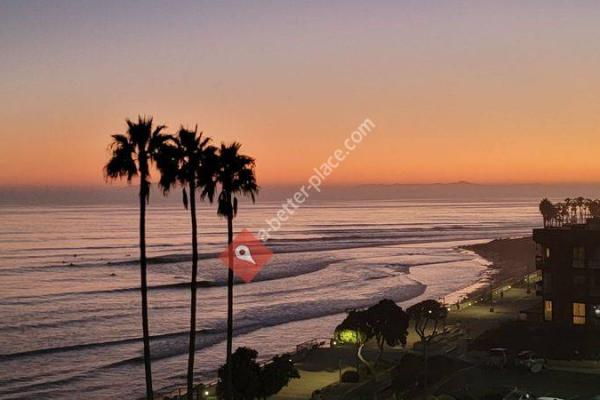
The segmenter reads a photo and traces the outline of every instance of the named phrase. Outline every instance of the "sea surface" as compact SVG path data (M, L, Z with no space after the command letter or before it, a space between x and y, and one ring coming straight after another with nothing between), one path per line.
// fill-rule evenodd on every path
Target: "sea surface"
M295 345L312 338L328 338L347 310L370 305L388 297L405 306L425 298L453 300L488 276L486 261L456 246L498 238L528 235L539 222L536 199L506 199L492 202L420 201L367 201L325 202L302 206L266 243L275 255L252 283L235 285L235 347L246 345L257 349L263 358L294 349ZM133 206L102 205L74 207L0 207L0 399L92 399L141 398L145 392L141 340L138 251L138 209ZM147 217L147 236L149 264L151 346L155 389L165 393L184 386L189 316L189 289L184 286L190 280L190 216L182 207L174 206L150 207ZM226 247L226 222L215 215L214 207L199 208L200 279L215 286L199 289L198 306L197 380L212 380L225 355L226 269L215 256ZM243 204L234 223L236 233L245 228L254 232L267 227L265 220L274 217L281 204L264 202L256 205Z

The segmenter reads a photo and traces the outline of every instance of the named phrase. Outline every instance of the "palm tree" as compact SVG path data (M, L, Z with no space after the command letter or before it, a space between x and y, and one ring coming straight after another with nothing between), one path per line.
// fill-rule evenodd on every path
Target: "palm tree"
M585 200L583 197L579 196L574 200L577 208L579 211L579 223L584 223L584 215L585 209L584 211Z
M600 200L591 200L588 207L590 216L594 218L596 218L600 217Z
M140 183L139 192L139 204L140 210L139 231L140 265L141 287L142 325L147 399L152 400L153 396L148 315L146 246L145 239L145 221L146 205L149 199L150 183L149 165L166 141L168 137L160 132L166 127L164 126L153 127L153 119L139 116L137 122L126 119L128 127L126 134L118 134L112 135L113 141L110 147L112 154L104 169L105 178L107 181L125 178L129 184L134 177L139 176Z
M573 200L569 198L565 198L564 203L566 208L569 212L569 219L572 220L573 202ZM568 221L571 222L573 221Z
M198 241L197 236L196 199L196 189L202 189L201 198L207 198L212 203L214 197L215 187L213 176L216 162L216 147L208 145L211 139L202 137L202 133L197 134L197 126L193 131L181 127L177 135L173 140L174 146L165 146L159 158L158 168L161 172L160 186L166 194L178 181L183 187L183 202L185 209L188 209L188 196L186 186L189 191L189 207L191 219L192 235L192 258L191 299L190 325L187 382L187 392L190 397L193 392L193 378L195 355L197 304Z
M570 199L571 214L571 219L572 219L571 223L576 224L577 224L578 220L577 211L578 213L578 204L576 199Z
M220 192L218 198L218 215L227 218L229 254L228 259L228 280L227 285L228 289L227 326L227 349L226 362L227 368L225 398L231 400L232 378L231 360L233 331L233 282L234 278L232 265L233 261L233 253L231 247L233 239L233 218L237 215L238 203L237 195L250 197L253 202L258 191L254 169L255 165L255 159L238 153L242 144L234 142L228 145L222 143L218 152L218 157L215 180L220 186Z
M545 198L540 202L539 206L539 210L542 215L544 227L548 226L552 220L555 209L554 205L546 198Z
M586 198L583 202L584 214L585 218L591 217L591 208L593 208L593 203L595 202L591 199Z
M563 226L561 225L566 224L569 222L569 206L565 203L559 203L556 205L558 212L557 210L559 222L559 226Z

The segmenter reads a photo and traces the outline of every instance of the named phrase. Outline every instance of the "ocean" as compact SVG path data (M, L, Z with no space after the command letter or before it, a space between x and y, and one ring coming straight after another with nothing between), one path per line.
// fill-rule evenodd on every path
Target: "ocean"
M498 238L525 236L542 223L537 210L538 198L488 201L417 200L397 201L323 201L301 207L266 243L275 255L252 283L235 285L234 314L234 347L249 346L257 349L263 359L295 348L296 344L314 338L328 338L348 309L367 306L388 297L405 307L425 298L452 300L471 289L492 273L485 260L456 246ZM103 205L50 207L0 205L0 399L96 399L139 398L144 396L144 372L141 340L138 251L138 209L134 206ZM147 221L151 347L155 390L166 393L185 385L189 312L190 246L190 214L177 204L148 208ZM215 379L215 370L225 361L226 269L215 256L226 246L226 221L216 216L214 207L202 206L199 210L199 279L208 285L198 291L197 381ZM233 225L237 233L245 227L254 233L267 226L265 220L275 217L281 202L261 202L255 205L243 204Z

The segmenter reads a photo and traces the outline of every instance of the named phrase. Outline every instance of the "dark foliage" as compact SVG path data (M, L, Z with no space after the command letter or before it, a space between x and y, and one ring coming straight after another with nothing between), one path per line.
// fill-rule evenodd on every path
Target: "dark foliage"
M254 400L260 396L260 366L256 361L258 353L252 349L244 347L239 347L231 356L231 367L234 372L232 381L231 396L232 400ZM218 375L217 394L220 398L224 398L225 392L225 385L227 378L227 363L218 369Z
M401 344L405 346L408 333L409 317L407 313L392 300L385 299L367 309L367 315L369 323L372 329L379 348L379 359L383 352L383 347L385 343L392 348Z
M347 383L355 383L359 381L359 375L356 371L352 370L348 370L343 373L341 377L341 381Z
M288 384L291 379L299 378L300 374L287 354L276 356L268 363L261 367L256 360L258 354L255 350L244 347L240 347L232 354L231 359L233 375L231 397L235 400L245 400L264 399L277 393ZM225 398L225 385L227 377L227 365L223 365L218 372L219 380L217 386L217 394L220 399Z
M295 367L293 363L287 354L280 356L276 356L268 363L261 368L260 375L260 394L263 399L276 394L284 387L288 384L291 379L300 378L299 372Z
M424 300L408 308L407 311L410 317L415 323L415 331L424 343L432 340L439 332L440 324L446 319L448 311L446 307L437 301L433 300Z

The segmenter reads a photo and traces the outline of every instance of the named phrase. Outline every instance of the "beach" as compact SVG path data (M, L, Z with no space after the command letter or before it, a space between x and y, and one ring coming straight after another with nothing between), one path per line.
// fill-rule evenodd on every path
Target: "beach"
M309 398L313 391L328 385L336 385L339 380L338 368L351 369L355 366L355 349L351 346L340 346L333 348L324 348L312 352L306 360L302 359L297 365L301 372L301 379L294 380L274 398L278 400L292 400ZM452 309L447 320L449 326L461 327L472 339L504 323L517 319L519 310L540 303L535 294L528 294L521 284L521 287L508 289L502 297L495 300L495 312L491 313L487 302L478 302L469 307L470 300L465 300L460 310ZM530 236L520 238L496 239L472 245L460 246L460 249L471 251L484 258L489 262L488 267L491 271L490 275L495 283L519 281L532 265L536 249ZM400 364L406 350L399 348L386 348L384 359ZM420 339L411 324L408 333L406 349L411 349ZM365 348L366 359L375 359L378 350L374 343L369 342ZM485 293L487 284L480 290L468 293L475 297L475 292ZM465 347L458 344L456 346L464 351ZM410 375L414 371L407 371Z
M462 248L472 251L490 262L489 268L494 269L493 280L498 283L508 281L512 279L521 278L527 274L535 271L535 260L536 248L535 243L530 236L519 238L515 238L495 239L489 242L485 243L463 246Z

